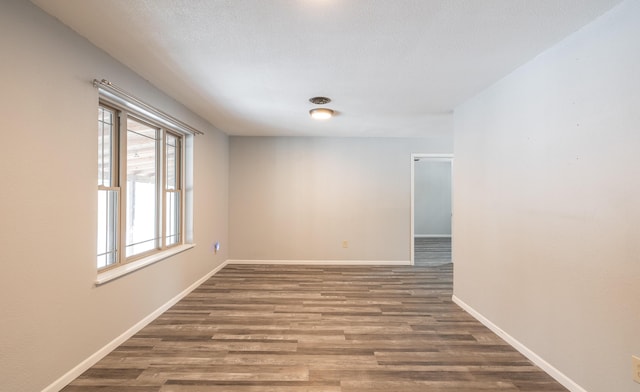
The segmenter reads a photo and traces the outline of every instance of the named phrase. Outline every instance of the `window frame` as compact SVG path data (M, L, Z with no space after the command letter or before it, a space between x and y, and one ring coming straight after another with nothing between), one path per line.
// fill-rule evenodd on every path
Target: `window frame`
M159 237L161 236L159 222L162 221L162 213L159 206L162 202L160 191L163 175L161 168L163 160L161 150L161 146L163 139L163 132L162 127L140 117L124 111L118 113L125 120L121 122L120 136L123 143L121 146L121 152L122 161L120 167L124 168L120 173L121 177L122 201L121 213L123 218L123 223L121 230L124 260L120 263L127 263L150 255L163 250L162 243L158 243ZM127 217L129 191L128 172L128 140L129 132L139 133L129 130L129 120L156 129L155 146L155 152L156 156L155 165L155 198L156 202L154 216L155 220L154 237L154 248L127 256L127 247L132 246L137 244L127 244L127 231L130 222Z
M97 266L98 270L102 270L117 264L121 254L119 232L117 229L121 221L120 211L122 200L121 195L119 169L119 154L120 150L119 143L119 133L120 120L117 109L110 105L103 104L99 104L98 108L111 113L112 120L111 127L110 151L108 155L109 159L110 185L104 185L104 176L98 178L98 204L100 201L100 191L115 192L117 201L114 216L106 216L106 221L115 221L112 229L108 223L105 230L107 237L111 237L114 244L114 250L105 249L105 253L97 253L97 257L104 256L107 260L110 253L115 253L114 257L115 261L111 263L106 262L103 267ZM103 147L103 153L99 155L99 160L105 158L104 149ZM104 173L104 165L101 167L99 162L100 173ZM99 126L104 124L101 118L99 121ZM105 239L105 243L110 242ZM107 244L104 248L108 248Z
M112 187L98 186L98 191L105 190L117 191L116 235L115 262L100 267L96 258L98 276L97 285L102 283L195 246L187 242L187 215L186 217L187 200L185 179L186 175L187 139L193 136L147 116L140 111L124 106L100 95L97 108L104 108L114 113L114 126L111 158L113 163L111 167ZM127 142L129 119L157 129L156 150L157 158L155 164L156 175L155 190L157 202L155 208L155 235L153 248L127 257L127 199L128 195L127 170ZM166 168L167 134L175 137L178 145L175 162L177 166L176 175L176 188L179 193L179 211L178 238L175 243L167 244L166 212L167 208L167 172ZM123 273L114 273L121 268Z
M165 160L163 166L165 170L162 180L161 192L163 193L162 203L161 207L163 211L161 225L164 229L162 239L162 243L165 248L169 248L184 243L186 230L185 215L185 203L186 198L184 190L185 186L184 182L185 176L185 163L184 159L186 146L185 137L169 128L163 135L163 140L161 144L163 150L162 155ZM169 236L167 224L168 212L167 214L168 200L168 193L179 193L179 207L177 210L178 214L177 236L178 240L167 245L167 240ZM167 135L174 137L176 142L174 162L177 167L174 174L175 177L174 182L173 189L169 189L170 185L167 184L169 171L167 166L169 161L167 157L168 138ZM170 236L175 238L175 235Z

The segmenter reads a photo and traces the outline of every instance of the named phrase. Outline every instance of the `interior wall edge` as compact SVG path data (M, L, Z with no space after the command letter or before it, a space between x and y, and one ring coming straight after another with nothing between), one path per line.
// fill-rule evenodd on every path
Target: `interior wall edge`
M223 262L184 290L135 324L123 333L104 346L74 367L51 384L42 390L42 392L58 392L71 382L106 356L120 345L140 331L164 312L170 308L202 284L208 279L224 268L228 264L228 260Z
M519 341L465 302L459 298L454 294L452 297L452 301L481 323L484 325L535 364L570 391L573 392L589 392L578 384L535 352Z

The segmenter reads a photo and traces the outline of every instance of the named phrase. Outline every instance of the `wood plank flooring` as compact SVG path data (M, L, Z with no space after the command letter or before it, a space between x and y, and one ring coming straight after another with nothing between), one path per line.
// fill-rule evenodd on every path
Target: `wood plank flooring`
M414 253L414 264L418 266L437 266L449 263L452 261L452 241L450 237L416 237L414 240L415 255Z
M446 392L489 391L511 392L522 391L567 391L547 375L452 302L452 265L448 263L433 267L392 267L233 265L226 267L66 387L63 391L193 392L197 391L264 392L378 392L423 391Z

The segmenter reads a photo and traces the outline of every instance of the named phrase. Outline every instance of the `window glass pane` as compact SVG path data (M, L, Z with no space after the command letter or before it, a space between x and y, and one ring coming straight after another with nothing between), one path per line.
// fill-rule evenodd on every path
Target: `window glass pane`
M104 268L117 262L117 237L118 195L118 191L114 190L98 190L98 219L97 242L97 268Z
M114 154L112 150L113 142L115 113L109 109L101 106L98 111L98 185L107 186L113 186L112 181L112 159Z
M166 215L165 219L166 227L166 236L165 241L167 246L178 244L181 238L180 233L181 226L180 222L181 208L181 192L177 191L173 192L166 192Z
M126 257L158 248L158 219L157 215L158 195L158 177L157 173L158 163L158 130L145 124L129 119L127 125L127 161L126 236Z
M166 138L166 189L170 190L174 190L178 188L177 184L178 178L178 138L171 134L167 133Z

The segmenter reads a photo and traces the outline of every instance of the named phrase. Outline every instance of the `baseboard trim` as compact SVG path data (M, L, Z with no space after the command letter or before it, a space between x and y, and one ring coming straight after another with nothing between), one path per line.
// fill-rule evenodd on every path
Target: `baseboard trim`
M390 261L380 260L228 260L228 264L262 264L269 265L267 264L292 265L360 265L364 266L375 265L412 265L409 260L395 260Z
M550 364L537 354L519 341L510 335L459 298L453 295L451 300L464 310L504 340L561 384L571 392L588 392L559 370Z
M200 285L227 265L229 261L225 261L177 295L164 304L103 347L76 366L51 384L42 390L42 392L58 392L120 345L130 338L168 309L179 301Z
M414 237L417 238L450 238L453 236L450 234L415 234Z

